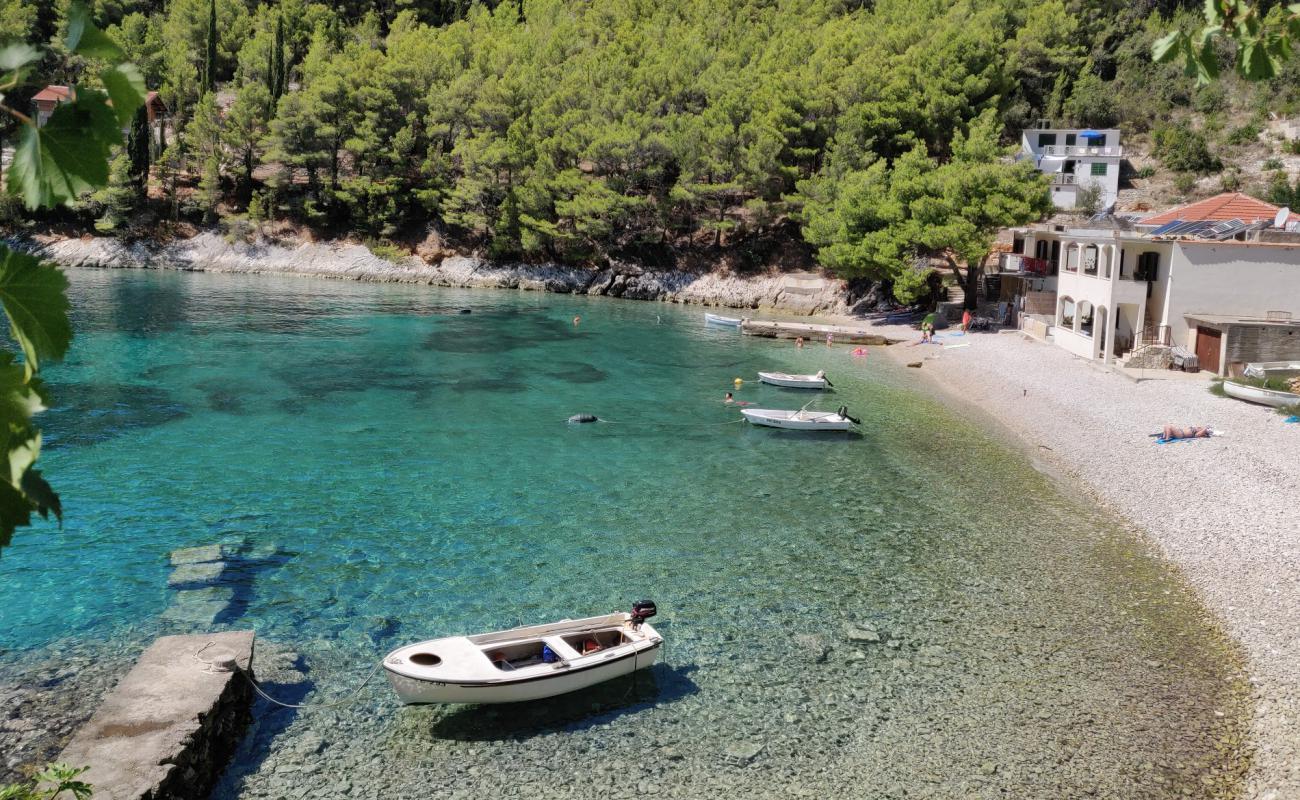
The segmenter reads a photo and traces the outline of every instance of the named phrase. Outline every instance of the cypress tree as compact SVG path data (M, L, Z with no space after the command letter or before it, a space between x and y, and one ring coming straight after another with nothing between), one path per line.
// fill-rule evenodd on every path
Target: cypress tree
M143 106L137 110L128 134L127 145L127 153L130 161L129 178L139 197L147 196L150 165L151 136L147 108Z
M214 91L216 79L217 41L217 19L216 0L210 0L209 18L204 75L204 87L206 91Z
M273 102L278 100L284 93L287 83L284 56L284 21L282 11L278 14L272 54L272 78L273 82L270 88Z

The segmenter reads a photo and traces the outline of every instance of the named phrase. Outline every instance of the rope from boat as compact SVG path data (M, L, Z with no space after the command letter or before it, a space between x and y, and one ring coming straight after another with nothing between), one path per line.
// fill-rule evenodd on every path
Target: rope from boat
M639 422L617 421L610 420L603 418L598 418L598 422L608 424L619 424L664 427L683 427L687 428L698 427L713 427L741 423L745 422L743 418L723 422L701 423L678 423L656 422Z
M277 706L285 708L298 709L331 708L354 702L361 692L382 666L382 661L376 662L361 684L347 696L340 700L328 703L296 704L282 702L268 695L261 687L251 673L232 660L231 663L218 663L202 659L201 654L216 643L210 641L192 655L195 660L207 666L209 672L221 672L234 671L244 676L257 694L265 700Z

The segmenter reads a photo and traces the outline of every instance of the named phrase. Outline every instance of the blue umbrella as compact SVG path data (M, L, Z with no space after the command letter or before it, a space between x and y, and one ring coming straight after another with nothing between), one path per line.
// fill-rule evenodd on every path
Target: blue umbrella
M1079 136L1086 138L1098 138L1104 136L1104 134L1098 131L1089 129L1087 130L1080 131Z

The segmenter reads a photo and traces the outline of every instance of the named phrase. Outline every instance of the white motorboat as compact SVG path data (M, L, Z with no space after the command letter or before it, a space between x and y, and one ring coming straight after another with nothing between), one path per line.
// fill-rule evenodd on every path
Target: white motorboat
M846 407L842 406L836 412L810 411L805 408L794 410L742 409L745 419L752 424L784 429L810 431L850 431L856 425L861 421L849 415Z
M777 386L790 388L821 389L834 385L825 376L825 371L821 370L814 374L791 374L775 372L759 372L758 375L761 382Z
M1232 397L1254 403L1275 407L1281 407L1300 404L1300 395L1291 392L1269 389L1226 380L1222 383L1225 394Z
M1246 377L1262 379L1271 378L1287 378L1300 375L1300 361L1276 361L1272 362L1254 362L1246 364L1243 373Z
M658 658L664 639L644 620L656 613L654 602L638 601L631 611L468 636L456 636L426 641L400 648L387 655L382 663L390 683L403 703L503 703L540 699L578 690L651 666Z
M709 313L704 314L706 324L729 327L740 327L744 319L723 316Z

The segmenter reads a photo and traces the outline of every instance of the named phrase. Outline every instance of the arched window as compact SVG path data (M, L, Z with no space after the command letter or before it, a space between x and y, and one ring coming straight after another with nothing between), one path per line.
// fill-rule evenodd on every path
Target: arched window
M1072 298L1068 296L1062 296L1058 302L1058 325L1072 329L1075 313L1075 304Z

